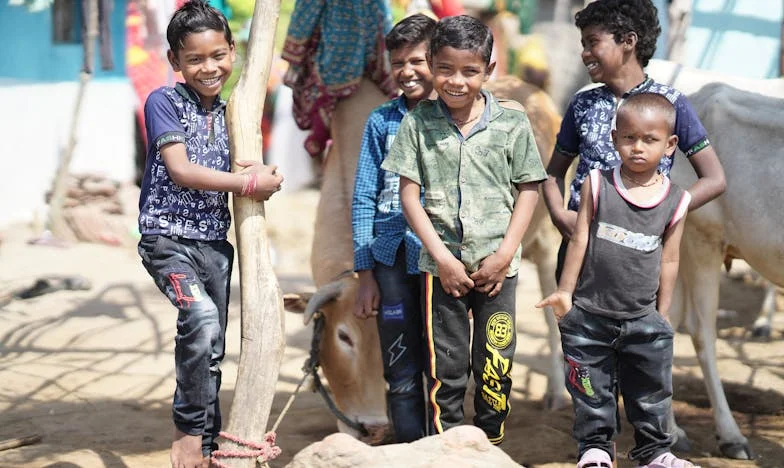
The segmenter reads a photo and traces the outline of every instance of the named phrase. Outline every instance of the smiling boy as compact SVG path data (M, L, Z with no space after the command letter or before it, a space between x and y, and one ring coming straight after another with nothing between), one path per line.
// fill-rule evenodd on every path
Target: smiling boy
M402 120L399 132L382 167L401 176L401 199L407 220L424 244L418 264L422 273L422 291L428 363L429 434L442 432L463 422L463 401L471 370L476 384L474 424L484 431L491 443L500 444L504 438L504 422L510 411L511 369L516 342L515 324L515 296L522 238L529 225L538 196L538 184L545 176L528 118L519 103L500 101L482 88L496 65L490 61L493 37L486 25L468 16L454 16L439 21L430 46L429 59L438 100L422 102ZM469 309L473 315L473 342L470 337ZM421 189L424 193L424 207L420 197Z
M423 379L422 323L419 290L419 270L417 264L422 243L408 226L401 209L398 174L382 170L381 165L396 135L402 118L421 101L433 97L432 76L427 63L427 52L436 21L421 13L402 19L384 38L390 54L392 74L402 92L401 96L374 109L366 124L356 173L352 209L352 223L354 250L354 269L360 278L354 313L360 320L375 316L378 325L385 379L388 383L387 402L397 442L411 442L425 435L425 417Z

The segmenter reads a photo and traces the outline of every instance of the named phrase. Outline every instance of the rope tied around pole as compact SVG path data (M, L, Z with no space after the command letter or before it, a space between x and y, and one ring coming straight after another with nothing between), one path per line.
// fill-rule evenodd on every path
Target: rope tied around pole
M259 462L265 462L274 459L281 454L281 447L275 446L276 432L270 431L264 435L264 442L258 443L251 441L247 441L226 432L220 432L219 435L224 438L233 442L238 445L249 448L254 450L219 450L212 452L212 458L211 463L218 468L230 468L217 460L221 458L257 458Z

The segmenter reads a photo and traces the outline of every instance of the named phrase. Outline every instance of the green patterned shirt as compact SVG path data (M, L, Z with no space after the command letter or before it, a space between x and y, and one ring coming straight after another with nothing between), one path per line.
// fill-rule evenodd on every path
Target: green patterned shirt
M450 252L463 262L469 273L477 271L482 260L497 250L506 233L514 207L517 184L542 181L546 176L527 115L522 111L503 107L488 91L482 91L487 103L482 117L465 139L455 125L445 105L439 100L423 101L403 118L397 135L382 166L385 170L397 173L424 187L424 208L436 231ZM437 265L427 250L422 248L419 263L420 270L438 276ZM510 277L516 275L520 265L521 247L518 248L507 273Z

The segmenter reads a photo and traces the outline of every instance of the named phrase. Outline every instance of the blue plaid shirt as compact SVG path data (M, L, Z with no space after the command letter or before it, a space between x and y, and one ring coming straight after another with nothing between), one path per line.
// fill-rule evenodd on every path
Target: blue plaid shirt
M419 274L418 264L421 242L408 225L401 208L398 175L381 169L381 165L398 131L400 123L407 111L405 96L401 96L377 107L369 116L364 131L355 180L352 208L352 221L354 256L354 271L371 270L377 262L392 266L401 243L405 241L407 273L412 274Z
M568 208L577 212L580 202L580 192L583 181L592 169L606 170L611 169L620 164L621 160L611 140L611 132L615 125L615 112L620 103L607 86L603 85L576 94L570 103L562 122L556 143L556 149L561 153L572 158L579 157L575 177L571 184ZM623 98L639 93L648 92L663 95L672 103L676 110L675 134L679 137L678 146L688 158L710 145L707 134L694 109L684 94L667 85L658 83L646 76L644 81L628 92L624 94ZM662 158L659 168L664 175L668 175L673 164L673 158Z

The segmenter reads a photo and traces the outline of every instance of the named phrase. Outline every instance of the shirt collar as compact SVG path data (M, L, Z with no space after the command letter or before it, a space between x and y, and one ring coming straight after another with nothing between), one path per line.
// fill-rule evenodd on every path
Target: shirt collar
M179 82L175 84L175 89L184 99L188 100L202 108L201 100L197 93L189 86L185 83ZM223 107L227 104L218 96L213 102L212 109L209 111L214 111Z

